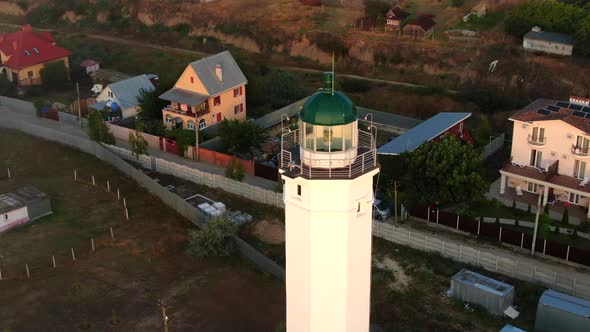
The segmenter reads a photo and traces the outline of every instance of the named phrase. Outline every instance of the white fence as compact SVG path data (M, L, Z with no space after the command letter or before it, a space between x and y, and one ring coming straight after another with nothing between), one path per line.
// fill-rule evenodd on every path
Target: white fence
M278 193L245 183L233 180L223 176L211 173L205 172L186 166L158 158L155 158L155 170L162 173L167 174L199 184L214 188L219 188L227 192L235 194L265 204L283 208L284 204L281 193ZM139 161L134 157L130 151L116 146L108 146L109 149L124 159L132 160L140 163L144 168L151 168L151 158L147 156L140 156Z
M373 235L398 244L429 252L435 252L458 261L481 267L489 271L495 272L523 280L535 282L555 290L583 298L590 299L590 284L577 280L570 275L559 273L554 270L543 268L528 264L509 258L498 256L491 253L448 241L443 240L418 232L414 232L388 224L375 221L373 225Z

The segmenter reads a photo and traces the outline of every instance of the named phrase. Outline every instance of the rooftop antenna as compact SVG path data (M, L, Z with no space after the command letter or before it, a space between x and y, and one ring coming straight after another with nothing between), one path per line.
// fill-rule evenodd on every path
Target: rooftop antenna
M335 83L335 56L333 51L332 58L332 89L331 94L334 95Z

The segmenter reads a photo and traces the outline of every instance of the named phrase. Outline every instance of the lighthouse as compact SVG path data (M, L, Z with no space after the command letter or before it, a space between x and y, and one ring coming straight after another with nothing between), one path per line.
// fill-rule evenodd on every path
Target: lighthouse
M356 106L344 93L334 90L334 73L324 73L324 87L308 99L300 110L297 130L283 129L279 170L283 183L286 223L286 290L287 332L369 332L370 302L372 221L372 204L374 200L373 178L379 171L376 155L374 128L359 129Z

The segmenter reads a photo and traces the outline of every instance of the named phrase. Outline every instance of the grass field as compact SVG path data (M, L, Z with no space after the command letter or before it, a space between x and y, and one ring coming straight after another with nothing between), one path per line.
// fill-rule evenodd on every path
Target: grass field
M66 331L83 330L158 331L162 327L161 311L157 304L159 297L167 301L171 331L272 331L284 321L284 287L280 282L257 270L239 257L227 260L193 260L185 254L189 222L111 167L90 156L63 146L30 137L17 132L2 130L0 134L0 153L1 167L10 166L14 175L13 179L0 178L0 193L32 184L52 197L53 215L0 234L0 266L4 280L0 281L0 293L5 304L0 312L0 331ZM113 195L101 188L73 182L73 168L88 182L94 174L100 187L109 179L112 188L120 188L129 205L130 221L125 221L120 204ZM91 254L89 238L96 238L97 251ZM56 255L57 269L51 269L51 255ZM72 262L69 250L74 247L77 261ZM25 264L29 265L32 278L26 279ZM112 226L116 239L111 241L108 234Z

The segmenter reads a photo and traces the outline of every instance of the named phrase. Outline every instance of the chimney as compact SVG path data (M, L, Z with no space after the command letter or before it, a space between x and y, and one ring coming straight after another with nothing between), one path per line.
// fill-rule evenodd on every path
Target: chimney
M32 32L32 26L29 24L24 25L22 27L22 31L25 32Z
M217 64L215 69L216 75L220 82L223 82L223 70L221 64Z

